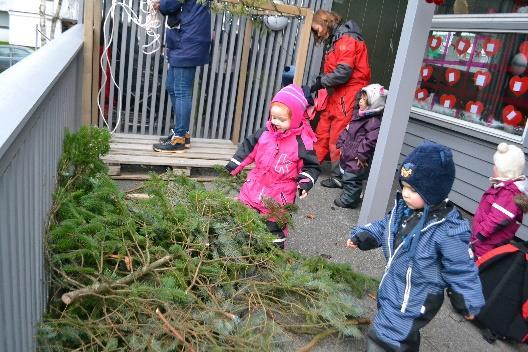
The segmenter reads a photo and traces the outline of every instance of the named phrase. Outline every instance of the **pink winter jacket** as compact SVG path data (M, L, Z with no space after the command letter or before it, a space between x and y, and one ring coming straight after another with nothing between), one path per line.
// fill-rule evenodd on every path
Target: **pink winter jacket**
M493 249L507 243L513 239L523 220L523 214L528 208L528 199L526 195L528 186L525 179L519 180L511 180L495 183L485 192L480 201L479 206L472 221L472 233L471 240L476 256L479 257Z
M320 166L317 158L313 150L306 147L301 136L296 129L291 129L285 132L277 132L269 121L266 126L244 140L230 162L238 166L230 173L235 176L246 166L254 162L256 167L249 172L247 179L241 189L238 197L240 201L262 213L268 212L262 201L263 198L271 198L282 205L294 203L296 195L298 182L304 183L304 189L308 190L314 185L320 173Z

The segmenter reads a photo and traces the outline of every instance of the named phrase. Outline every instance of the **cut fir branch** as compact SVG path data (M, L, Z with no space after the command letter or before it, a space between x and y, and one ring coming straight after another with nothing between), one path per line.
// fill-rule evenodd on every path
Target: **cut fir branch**
M341 335L358 335L357 326L350 322L361 322L361 312L354 306L352 296L364 294L371 286L372 280L352 272L349 267L330 263L324 260L307 259L295 253L276 249L271 243L272 238L262 218L257 213L218 191L206 191L203 186L186 178L172 175L154 176L144 184L143 191L150 196L146 199L127 200L103 170L93 173L79 163L59 186L60 194L55 197L56 208L47 238L47 256L51 269L49 277L51 281L49 310L39 330L38 338L40 351L112 351L123 350L140 351L157 350L161 351L204 350L279 350L286 338L285 330L303 325L313 336L333 328ZM99 132L86 131L78 135L72 135L72 148L65 148L64 165L73 165L72 157L95 166L99 153L90 153L79 140ZM183 339L178 339L156 313L158 309ZM276 210L289 220L289 212L277 205ZM104 146L94 146L100 150L105 150Z

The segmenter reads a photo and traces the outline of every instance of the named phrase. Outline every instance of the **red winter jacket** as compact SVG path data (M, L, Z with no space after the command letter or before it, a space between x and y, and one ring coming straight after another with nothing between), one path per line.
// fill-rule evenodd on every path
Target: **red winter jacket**
M352 109L356 93L362 88L370 83L371 76L371 72L368 59L367 47L360 33L360 29L354 21L349 21L336 28L333 34L331 47L325 55L323 68L324 74L321 79L323 86L329 88L333 88L333 92L330 95L327 109L332 111L338 116L342 114L347 117L351 116Z
M527 182L524 178L520 180L510 180L501 182L494 184L485 192L480 201L479 206L472 221L472 231L471 242L478 258L493 249L507 243L513 239L523 220L523 214L528 208L527 196L528 188Z

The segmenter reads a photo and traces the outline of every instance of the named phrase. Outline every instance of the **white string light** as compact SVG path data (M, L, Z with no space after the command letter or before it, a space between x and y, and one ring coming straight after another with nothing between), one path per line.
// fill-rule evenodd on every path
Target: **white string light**
M124 2L126 0L112 0L112 4L107 14L103 23L103 34L104 48L100 60L100 64L102 75L102 79L100 88L98 92L97 103L100 115L105 125L112 134L116 131L120 123L121 117L122 104L118 103L117 118L117 123L112 131L104 115L104 111L100 104L100 96L106 84L107 78L106 71L103 66L104 60L110 68L111 63L107 53L113 41L113 29L108 39L108 29L107 22L110 18L114 19L113 26L119 25L119 21L114 18L115 11L116 7L120 6L130 19L131 22L144 29L147 37L147 43L142 46L142 52L147 55L151 55L159 50L161 45L159 30L162 24L158 11L154 9L153 4L156 0L142 0L139 7L139 11L140 16L132 9L131 5ZM117 89L119 100L121 96L121 90L115 79L111 68L110 71L110 77L113 84ZM140 14L144 14L145 21L141 22Z

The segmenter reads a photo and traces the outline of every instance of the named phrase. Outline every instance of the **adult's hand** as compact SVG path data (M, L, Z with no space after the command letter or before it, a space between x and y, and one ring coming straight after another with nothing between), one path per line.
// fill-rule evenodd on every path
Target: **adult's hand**
M319 90L320 89L324 88L321 81L321 77L319 76L318 76L315 81L314 84L310 87L310 91L311 93Z

